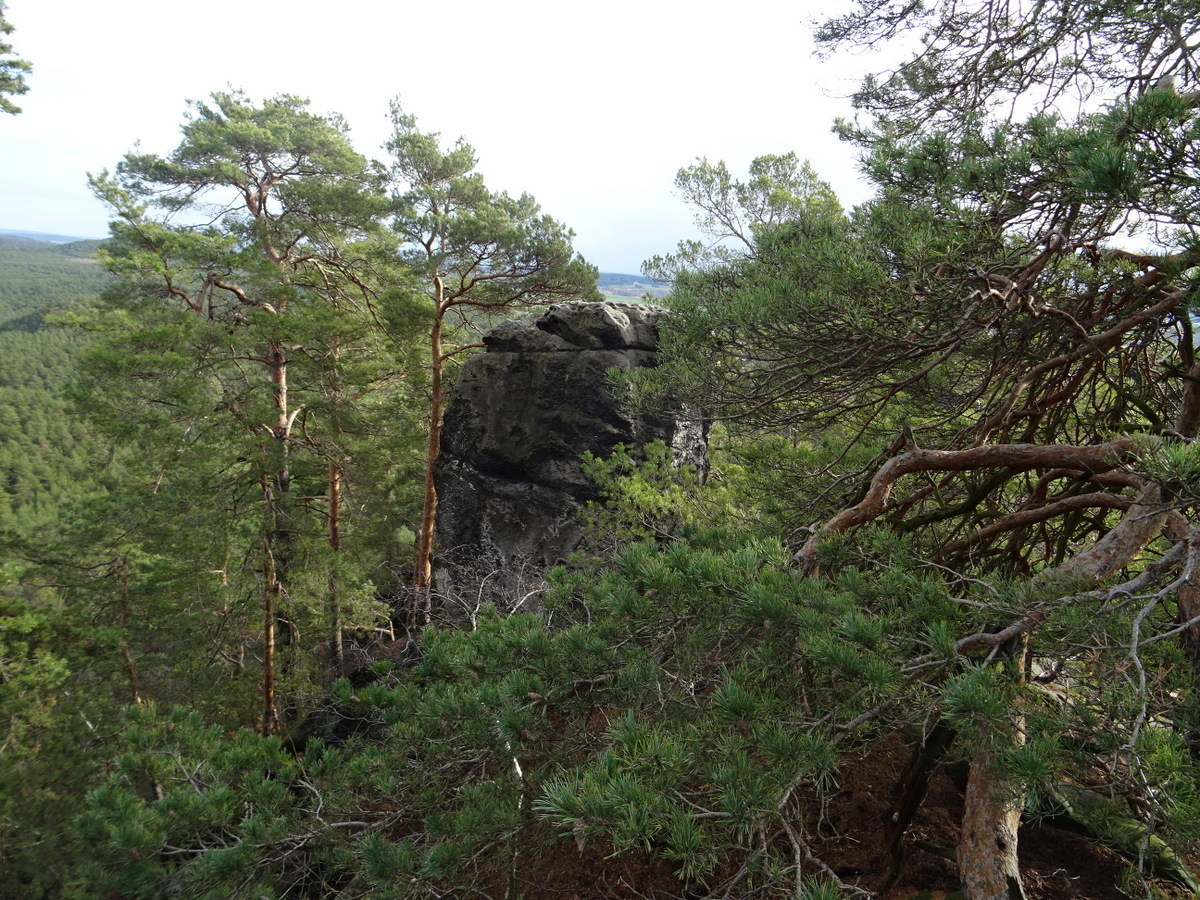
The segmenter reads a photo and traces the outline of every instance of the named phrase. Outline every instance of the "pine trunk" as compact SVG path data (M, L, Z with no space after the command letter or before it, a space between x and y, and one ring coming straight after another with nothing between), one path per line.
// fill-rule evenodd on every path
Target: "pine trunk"
M341 468L335 464L329 468L329 498L328 543L331 550L331 556L328 585L328 601L330 620L330 667L333 678L341 677L345 670L342 617L338 571L341 547L340 538L340 504Z
M329 659L330 675L334 680L345 673L343 639L342 608L340 593L339 571L341 563L341 494L342 470L339 461L342 457L339 417L342 405L342 393L337 365L340 357L340 340L334 337L331 350L333 365L330 376L330 393L332 401L333 452L335 461L330 463L328 479L328 526L327 539L331 554L328 581L328 604L330 635Z
M985 721L981 727L981 748L972 761L964 801L964 812L957 859L966 900L1025 900L1018 859L1018 831L1024 806L1024 790L1004 770L1001 757L1006 747L1023 745L1026 741L1024 716L1014 710L1005 722ZM1021 633L1002 649L1013 674L1017 691L1011 702L1020 703L1020 691L1024 684L1025 661L1028 650L1028 633Z
M263 705L262 730L264 735L271 735L279 727L275 696L275 684L276 608L279 588L270 539L270 523L263 536L263 659L262 693ZM274 506L269 485L264 475L263 480L264 497L266 497L269 517Z
M442 382L444 360L442 353L442 323L445 312L443 283L440 276L434 276L435 314L430 333L431 369L431 388L428 420L429 434L424 472L424 495L422 517L418 538L418 547L414 583L415 611L428 625L432 618L431 584L432 580L432 554L435 531L437 497L434 479L434 468L440 449L441 420L443 403Z
M1025 898L1018 865L1018 830L1023 805L1012 784L999 767L999 751L992 747L980 752L972 761L965 797L961 839L958 848L957 858L965 896L970 900L1021 900ZM1022 722L1017 722L1013 734L1014 743L1023 741Z
M278 666L276 651L281 629L285 643L289 641L290 633L288 623L281 617L283 613L281 601L285 594L288 571L290 533L282 499L290 489L290 474L288 464L288 432L290 425L288 405L287 362L285 349L276 340L268 344L267 362L271 384L275 420L271 428L274 447L263 448L270 455L274 452L275 470L269 477L265 472L262 479L265 508L265 518L263 538L263 614L264 618L263 653L263 733L271 735L279 726L276 699L276 685Z

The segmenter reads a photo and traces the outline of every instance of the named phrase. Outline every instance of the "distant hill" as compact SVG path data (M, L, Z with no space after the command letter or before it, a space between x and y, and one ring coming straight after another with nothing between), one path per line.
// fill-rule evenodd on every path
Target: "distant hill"
M660 299L670 293L671 287L668 283L653 281L640 275L613 273L601 273L597 283L603 295L614 299L639 299L647 295L655 299Z
M59 257L67 257L94 264L94 256L103 241L98 239L81 239L68 242L56 242L44 241L13 235L0 233L0 252L23 252L44 258Z
M23 230L0 229L0 248L31 249L48 244L56 245L53 250L77 259L86 259L94 254L102 239ZM600 273L597 284L604 296L614 299L639 299L648 296L659 300L670 293L670 283L654 281L641 275L624 273ZM9 263L13 260L0 260Z
M99 239L47 233L32 231L0 229L0 236L13 237L40 242L60 244Z
M0 231L0 531L9 528L28 536L37 528L54 522L64 504L113 486L101 465L108 452L68 401L64 392L75 370L75 359L87 336L77 331L48 325L45 318L49 310L67 311L88 303L107 285L108 273L93 259L99 240L67 241L66 236L28 237L29 232L17 233Z

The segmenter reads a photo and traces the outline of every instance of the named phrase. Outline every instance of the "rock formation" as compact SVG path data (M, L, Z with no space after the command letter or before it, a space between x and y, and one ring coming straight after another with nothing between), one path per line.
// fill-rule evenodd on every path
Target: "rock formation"
M527 586L548 568L568 560L583 538L576 514L580 506L597 495L580 466L585 450L604 458L620 443L633 450L659 439L672 448L676 461L704 471L707 463L706 432L699 423L678 413L638 414L629 410L607 376L610 370L655 366L658 342L657 324L664 311L656 306L613 302L553 304L536 320L502 322L484 336L486 351L470 359L463 367L446 410L437 472L439 556L436 577L438 593L453 604L471 607L486 599L514 609L527 603Z

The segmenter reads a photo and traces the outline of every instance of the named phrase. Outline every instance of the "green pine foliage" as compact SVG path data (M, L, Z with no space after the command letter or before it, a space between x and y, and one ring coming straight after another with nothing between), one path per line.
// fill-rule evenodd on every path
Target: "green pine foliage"
M555 855L653 862L676 878L672 896L832 898L852 891L810 854L852 756L939 736L944 771L991 780L989 791L966 794L976 819L1012 806L1028 820L1064 823L1125 855L1139 872L1198 889L1185 862L1200 844L1194 586L1200 397L1194 335L1197 94L1156 79L1193 71L1177 38L1200 29L1197 14L1032 1L1039 27L1010 32L972 0L946 0L909 65L865 84L855 98L864 118L840 130L859 145L879 195L850 212L794 153L757 158L744 182L702 158L676 179L712 244L686 243L647 267L673 283L662 365L633 382L642 400L687 399L718 419L708 476L676 466L663 445L584 461L602 499L583 512L591 541L573 567L552 572L538 611L505 616L487 607L466 628L414 627L431 548L434 494L419 489L436 456L443 372L491 315L511 304L577 294L596 274L573 254L570 232L527 197L487 192L466 143L443 148L396 105L391 198L382 169L351 150L345 123L285 94L258 106L237 92L192 105L179 149L165 157L135 153L91 182L117 217L101 258L115 280L94 303L99 268L80 259L87 247L0 242L0 524L6 536L0 599L0 897L516 898L542 887L541 862ZM824 29L823 40L870 43L913 25L918 8L865 2ZM1112 96L1074 118L1023 102L1034 72L1050 98L1105 88ZM177 215L205 196L216 203L204 226ZM383 649L373 638L398 623L415 629ZM361 643L368 664L353 672L341 654ZM1127 71L1130 34L1150 68ZM1135 253L1118 242L1140 232L1153 247Z
M99 748L115 726L108 706L91 702L108 689L96 690L103 666L80 677L78 671L97 650L102 637L76 625L62 606L51 603L45 592L31 598L13 584L20 570L11 564L5 568L5 581L0 598L0 749L0 866L5 874L0 890L3 900L58 896L62 881L74 858L68 824L81 807L83 787L91 783L102 765L103 753Z
M951 592L939 573L896 553L887 567L841 566L830 579L799 575L776 541L697 531L672 544L630 543L605 569L556 575L542 616L484 614L473 631L429 629L420 637L420 658L406 668L377 667L371 683L336 683L325 710L327 727L287 741L208 726L195 712L136 710L124 727L116 765L74 826L80 857L70 896L222 895L236 885L251 885L262 897L397 898L474 891L516 896L539 883L535 860L550 841L668 860L685 889L709 891L736 884L739 895L795 896L794 848L785 835L813 827L805 817L837 791L842 758L940 716L960 735L951 759L970 760L987 740L1003 750L1006 768L1029 789L1031 815L1063 795L1057 787L1107 759L1111 789L1155 806L1162 833L1175 842L1191 841L1200 810L1184 736L1197 715L1169 680L1139 692L1120 673L1128 652L1091 653L1089 667L1077 666L1067 688L1021 687L1011 668L983 654L964 660L946 637L982 627L984 587ZM1127 629L1129 616L1117 610L1107 622L1081 621L1054 637L1061 642ZM995 727L1016 709L1025 716L1026 742L1012 746ZM1178 650L1162 642L1142 662L1160 672L1177 665ZM1027 609L1041 599L1014 588L1004 602ZM1148 783L1176 786L1160 795L1144 792Z
M28 86L24 76L33 70L30 62L13 56L13 46L0 39L0 112L14 115L20 113L21 109L8 98L28 92ZM0 2L0 36L7 37L15 29L4 15L6 7L4 3Z
M138 712L122 738L128 750L77 826L81 842L97 851L96 860L76 873L81 897L107 891L146 897L180 884L204 897L219 884L252 883L268 897L318 884L326 897L414 897L504 882L509 862L546 840L541 821L575 842L606 841L619 851L640 851L671 860L687 883L713 884L731 858L745 859L762 885L788 869L789 850L760 839L776 832L788 797L803 784L825 794L835 788L839 754L878 735L881 723L869 713L911 690L899 672L900 661L921 648L891 637L908 623L947 618L956 612L941 589L900 570L877 582L849 574L835 593L788 570L786 554L778 544L753 541L731 550L729 533L700 534L674 546L630 545L607 572L561 576L546 603L556 627L533 615L484 616L474 631L426 630L418 663L360 688L339 682L330 701L341 716L363 722L366 736L341 744L310 738L299 757L281 755L279 741L243 732L227 737L192 714ZM892 599L886 620L866 616L884 594Z
M619 444L607 458L599 458L589 452L584 454L582 464L584 473L595 485L602 500L586 504L580 518L589 536L590 549L600 558L629 543L670 538L683 526L707 524L712 527L725 520L734 521L737 513L734 490L712 490L715 485L737 477L737 473L720 469L712 485L705 490L699 475L690 467L676 466L670 448L658 440L636 453Z

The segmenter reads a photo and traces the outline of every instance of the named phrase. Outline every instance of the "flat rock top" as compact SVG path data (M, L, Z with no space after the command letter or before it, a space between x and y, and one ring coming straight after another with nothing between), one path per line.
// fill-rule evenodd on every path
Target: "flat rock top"
M641 304L609 301L600 302L575 301L550 305L538 319L530 321L506 321L494 327L484 336L483 341L489 352L555 352L589 350L655 350L658 345L658 320L667 312L661 307Z

